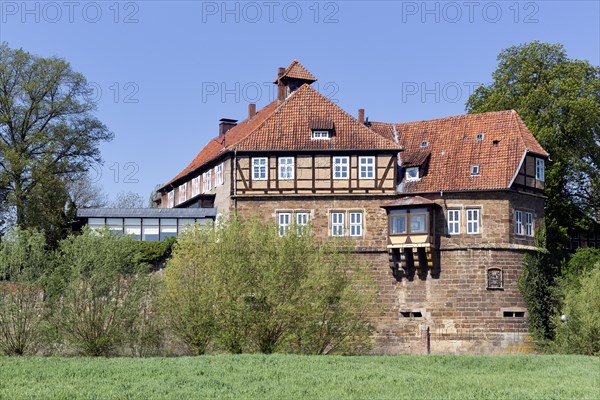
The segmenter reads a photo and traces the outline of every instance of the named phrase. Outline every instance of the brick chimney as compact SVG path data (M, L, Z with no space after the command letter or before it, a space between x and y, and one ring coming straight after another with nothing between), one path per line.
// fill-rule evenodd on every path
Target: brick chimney
M362 124L364 124L365 120L365 109L362 109L362 108L358 110L358 121Z
M285 100L285 94L286 88L281 79L285 72L285 68L279 66L278 71L278 78L277 80L278 92L277 98L280 104L282 102Z
M237 120L231 119L222 118L219 122L219 137L223 137L227 131L237 125Z
M248 106L248 119L251 119L256 113L256 104L254 103L249 103Z

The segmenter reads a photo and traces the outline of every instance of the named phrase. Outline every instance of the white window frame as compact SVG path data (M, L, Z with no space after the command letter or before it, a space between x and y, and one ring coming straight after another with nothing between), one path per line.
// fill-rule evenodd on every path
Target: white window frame
M178 187L178 204L180 204L186 201L187 199L187 182L185 182Z
M175 197L174 190L172 190L167 194L168 200L168 207L170 208L174 208L175 202Z
M350 211L348 221L349 219L349 236L354 237L363 237L363 215L362 211Z
M215 169L216 177L216 185L223 185L224 183L223 163L217 165Z
M471 175L474 176L479 176L480 174L480 166L477 164L473 164L471 167Z
M535 170L536 180L543 182L545 181L545 163L544 159L540 158L536 158L535 165Z
M519 236L523 236L524 232L523 227L523 214L521 210L516 210L515 209L514 214L515 235Z
M345 212L335 211L330 213L330 222L331 227L330 232L331 236L343 237L345 234Z
M407 167L405 173L405 180L408 181L416 181L420 179L419 172L419 167ZM411 171L416 172L416 176L410 176L412 175L408 172Z
M448 233L451 235L455 235L460 234L460 209L448 209L447 212L448 229Z
M359 159L359 179L374 179L375 175L375 156L360 156Z
M293 180L294 176L295 162L294 157L278 157L278 180Z
M268 180L268 157L257 157L252 159L252 179L257 181L262 180Z
M192 197L194 197L200 194L201 192L201 186L200 188L201 182L201 177L199 176L192 179Z
M468 207L466 210L467 234L479 234L481 230L480 214L480 208Z
M533 213L531 212L525 212L525 235L529 237L533 237L534 235L533 222Z
M333 157L333 179L348 179L349 175L349 159L348 155L343 157Z
M318 140L325 140L330 139L331 135L329 130L313 130L311 134L311 139Z
M298 235L299 234L303 233L302 232L308 225L310 221L310 213L301 211L302 212L296 212L296 221Z
M203 175L203 191L204 193L208 192L212 190L212 170L207 170Z
M279 236L283 236L289 232L290 224L291 226L292 217L292 213L290 212L279 212L278 215L278 226Z

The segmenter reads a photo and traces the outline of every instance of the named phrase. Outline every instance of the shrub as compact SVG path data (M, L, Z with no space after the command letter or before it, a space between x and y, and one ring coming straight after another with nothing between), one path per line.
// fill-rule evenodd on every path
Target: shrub
M333 240L322 243L315 239L308 228L301 231L292 226L287 234L281 237L276 225L255 220L243 221L235 217L212 229L197 227L184 234L179 240L165 271L165 289L162 296L164 309L172 327L195 353L202 354L212 343L234 353L259 351L265 353L280 351L311 353L347 352L368 346L371 328L366 315L373 313L373 285L365 266L352 257L350 241Z
M42 336L42 326L44 309L43 292L41 285L40 278L48 263L48 257L44 235L38 231L17 229L4 237L0 245L0 351L8 355L21 355L35 352L39 346Z
M143 265L140 261L139 249L130 237L114 235L106 231L97 232L86 229L82 235L71 236L60 242L55 259L56 266L49 280L49 294L52 300L52 310L51 321L58 335L76 348L81 354L94 356L111 354L131 336L131 332L137 321L141 302L149 288L147 276L141 272Z

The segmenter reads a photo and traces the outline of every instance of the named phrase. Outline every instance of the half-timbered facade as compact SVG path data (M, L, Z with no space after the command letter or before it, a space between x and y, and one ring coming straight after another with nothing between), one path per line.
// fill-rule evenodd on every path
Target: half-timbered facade
M247 118L241 121L222 119L219 126L219 135L207 143L191 163L158 191L156 202L163 208L215 207L219 214L238 213L244 216L257 216L277 223L282 235L293 225L311 224L315 235L322 237L346 236L356 240L356 253L372 261L384 315L377 317L376 352L422 352L422 337L427 336L433 352L512 352L525 350L527 324L525 304L517 288L517 278L525 252L536 251L533 238L543 219L544 205L544 162L548 157L515 111L507 111L459 116L435 120L404 123L367 122L362 109L354 118L310 86L317 79L296 60L291 65L277 72L278 99L258 110L250 103Z

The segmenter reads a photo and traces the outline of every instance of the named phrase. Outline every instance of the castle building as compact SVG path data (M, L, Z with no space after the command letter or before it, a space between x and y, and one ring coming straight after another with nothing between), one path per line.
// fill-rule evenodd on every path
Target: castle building
M242 216L256 216L277 223L282 235L293 225L311 224L315 235L322 237L347 236L356 242L355 253L371 261L383 313L377 320L375 353L416 353L424 351L424 339L435 353L507 353L523 351L527 343L527 310L516 283L525 253L539 251L534 244L534 233L540 228L544 215L544 166L549 154L541 147L515 111L490 112L408 123L368 122L362 108L354 118L311 86L317 79L301 64L295 60L286 68L280 68L275 83L278 89L277 99L259 110L251 103L245 120L221 119L218 133L180 173L158 190L156 200L160 208L210 208L223 215L236 212Z

